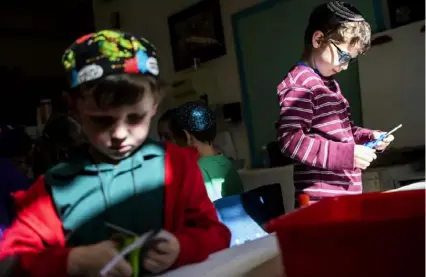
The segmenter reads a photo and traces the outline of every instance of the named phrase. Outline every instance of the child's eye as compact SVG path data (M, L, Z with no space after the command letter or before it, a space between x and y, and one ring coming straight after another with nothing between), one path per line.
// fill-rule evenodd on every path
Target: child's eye
M106 127L113 125L115 121L114 118L106 116L91 116L90 118L93 123L99 126Z
M137 124L141 122L145 119L146 115L144 114L140 115L142 114L131 114L129 115L128 115L127 119L129 124Z

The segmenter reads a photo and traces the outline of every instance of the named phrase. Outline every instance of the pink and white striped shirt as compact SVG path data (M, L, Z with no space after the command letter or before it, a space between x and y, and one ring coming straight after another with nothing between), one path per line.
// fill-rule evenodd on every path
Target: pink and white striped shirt
M280 116L277 126L278 140L283 154L293 159L297 162L294 169L294 179L296 194L305 193L309 195L311 200L316 201L323 198L341 195L358 194L362 193L362 187L361 170L354 168L354 144L362 144L374 138L372 132L373 131L354 126L351 120L349 103L341 93L338 83L332 78L326 78L319 75L310 67L303 65L297 65L291 69L287 76L278 86L277 91L280 107Z

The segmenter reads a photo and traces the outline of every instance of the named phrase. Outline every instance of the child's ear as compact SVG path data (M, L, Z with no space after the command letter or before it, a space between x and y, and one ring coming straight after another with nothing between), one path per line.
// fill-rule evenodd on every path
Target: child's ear
M152 111L152 113L151 117L154 117L156 115L158 108L158 104L154 104Z
M192 145L192 137L191 135L188 131L184 130L184 131L186 138L186 142L188 146Z
M323 32L319 31L315 31L312 37L312 44L313 48L317 48L321 47L323 42L324 42L324 36Z

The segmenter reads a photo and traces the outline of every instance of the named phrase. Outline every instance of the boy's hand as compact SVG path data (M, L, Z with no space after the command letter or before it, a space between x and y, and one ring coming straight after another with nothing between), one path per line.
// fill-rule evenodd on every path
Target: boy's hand
M355 168L359 168L364 170L370 166L371 162L375 160L377 157L375 153L375 150L365 146L361 145L355 145L354 152L354 164Z
M113 241L109 240L92 245L73 248L70 252L68 258L68 275L73 276L98 277L100 276L100 272L104 266L114 258L118 253L117 246L119 245ZM107 276L122 277L128 277L132 275L132 268L130 264L123 259L109 272Z
M390 135L387 137L382 141L378 143L375 149L379 151L384 151L394 139L394 136L392 135ZM374 131L373 134L374 139L377 139L382 135L386 133L382 132Z
M149 250L145 257L143 261L143 267L152 273L158 273L163 271L171 267L175 262L180 252L180 246L179 242L175 236L171 235L167 240L159 242L153 249Z

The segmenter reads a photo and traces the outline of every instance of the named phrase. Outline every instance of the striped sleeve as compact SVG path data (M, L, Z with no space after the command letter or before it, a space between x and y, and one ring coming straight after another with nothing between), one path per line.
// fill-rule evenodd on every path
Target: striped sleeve
M370 141L374 139L373 132L373 131L368 129L356 126L351 121L351 127L354 138L354 140L356 144L363 144Z
M353 159L354 144L336 142L318 137L318 135L312 136L308 134L311 128L314 108L313 99L314 91L302 86L290 87L282 89L278 88L278 94L280 106L280 117L277 126L277 137L281 150L283 154L298 162L314 167L332 170L343 170L347 169L351 170L354 168Z

